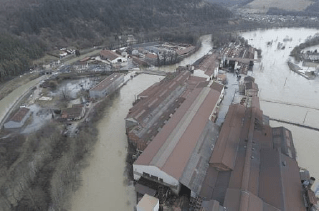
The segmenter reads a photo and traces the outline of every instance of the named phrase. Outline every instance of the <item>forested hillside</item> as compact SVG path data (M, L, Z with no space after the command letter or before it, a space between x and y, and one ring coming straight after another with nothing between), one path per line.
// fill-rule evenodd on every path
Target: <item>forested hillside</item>
M87 47L95 45L105 45L109 37L113 37L118 34L127 33L134 34L141 33L169 33L173 27L176 35L177 28L187 31L194 25L199 26L207 24L207 22L216 23L231 17L231 12L225 8L216 4L207 3L201 0L91 0L11 0L0 0L0 17L1 31L0 42L1 51L0 68L0 79L3 80L3 76L15 75L21 73L26 70L31 59L37 58L43 54L45 50L72 44L77 47Z

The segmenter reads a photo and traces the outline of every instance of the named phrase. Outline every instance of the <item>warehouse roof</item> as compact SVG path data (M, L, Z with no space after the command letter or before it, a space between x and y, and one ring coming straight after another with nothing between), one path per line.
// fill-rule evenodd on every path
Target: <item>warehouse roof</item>
M103 80L101 82L91 89L93 91L101 91L105 89L110 85L117 79L122 76L124 75L120 73L114 73L112 74Z
M238 104L230 106L224 123L215 146L213 152L210 162L213 166L221 169L228 170L232 169L233 171L235 165L238 145L240 139L239 139L244 116L245 114L245 106Z
M156 166L175 178L179 180L181 178L185 168L204 130L206 125L209 121L209 117L217 102L220 94L216 91L206 87L204 88L197 88L191 93L189 95L184 102L168 122L157 135L135 162L134 164L141 165L152 165Z
M101 56L111 61L116 59L117 58L121 56L112 51L108 50L103 50L100 52L100 56Z
M223 85L219 83L214 81L210 87L215 90L221 93L224 88L224 85Z

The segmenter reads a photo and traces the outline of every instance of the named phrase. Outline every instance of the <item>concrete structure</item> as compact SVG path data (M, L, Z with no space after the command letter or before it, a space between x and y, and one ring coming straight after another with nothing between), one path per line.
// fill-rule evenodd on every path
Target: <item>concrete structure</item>
M147 194L145 194L141 200L139 202L136 207L137 211L158 211L159 209L159 200L156 198Z
M211 157L209 167L201 190L200 195L204 200L203 204L204 210L212 210L217 211L219 207L224 207L228 210L233 211L290 211L294 210L303 211L307 210L305 206L303 197L309 189L305 190L301 184L300 169L296 161L296 156L290 131L282 127L278 128L272 128L268 125L264 123L264 116L259 107L259 103L252 103L252 107L246 107L239 104L231 105L228 112ZM317 201L310 200L312 204Z
M114 73L112 74L106 78L93 88L89 90L90 98L101 98L106 96L107 95L111 94L121 86L124 82L124 74L118 73Z
M4 124L4 128L9 129L17 128L21 128L24 124L26 120L27 120L31 113L30 109L23 107L22 107L11 117L9 121L8 121Z
M220 96L219 92L208 87L206 82L201 82L191 91L185 93L185 100L148 146L133 164L134 179L138 180L142 177L170 187L172 191L178 194L182 185L190 189L193 196L199 195L207 168L211 153L218 135L219 127L212 122L210 118L216 108Z

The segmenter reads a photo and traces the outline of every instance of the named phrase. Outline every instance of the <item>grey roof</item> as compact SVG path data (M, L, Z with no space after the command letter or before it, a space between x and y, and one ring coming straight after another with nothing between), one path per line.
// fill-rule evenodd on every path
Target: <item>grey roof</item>
M182 184L191 189L194 193L200 194L201 189L207 170L209 166L209 161L213 148L218 137L219 131L219 126L212 122L208 121L203 132L202 133L185 168L180 181Z
M136 184L135 185L135 191L143 195L146 194L150 195L151 196L155 196L156 192L157 191L153 189L138 183Z

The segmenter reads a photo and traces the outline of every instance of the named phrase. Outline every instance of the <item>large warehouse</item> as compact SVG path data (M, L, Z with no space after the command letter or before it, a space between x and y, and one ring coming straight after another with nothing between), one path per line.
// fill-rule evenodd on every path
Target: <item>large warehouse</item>
M210 119L217 105L221 93L208 87L202 87L196 88L188 95L183 103L160 131L135 162L133 165L134 179L139 180L142 176L150 180L155 181L171 188L172 192L179 193L182 184L190 189L193 195L199 194L204 177L209 164L209 160L216 140L218 135L219 127L213 123Z
M101 98L106 96L107 95L111 94L117 89L124 83L124 74L118 73L113 73L102 81L97 85L89 91L90 97L91 98Z

